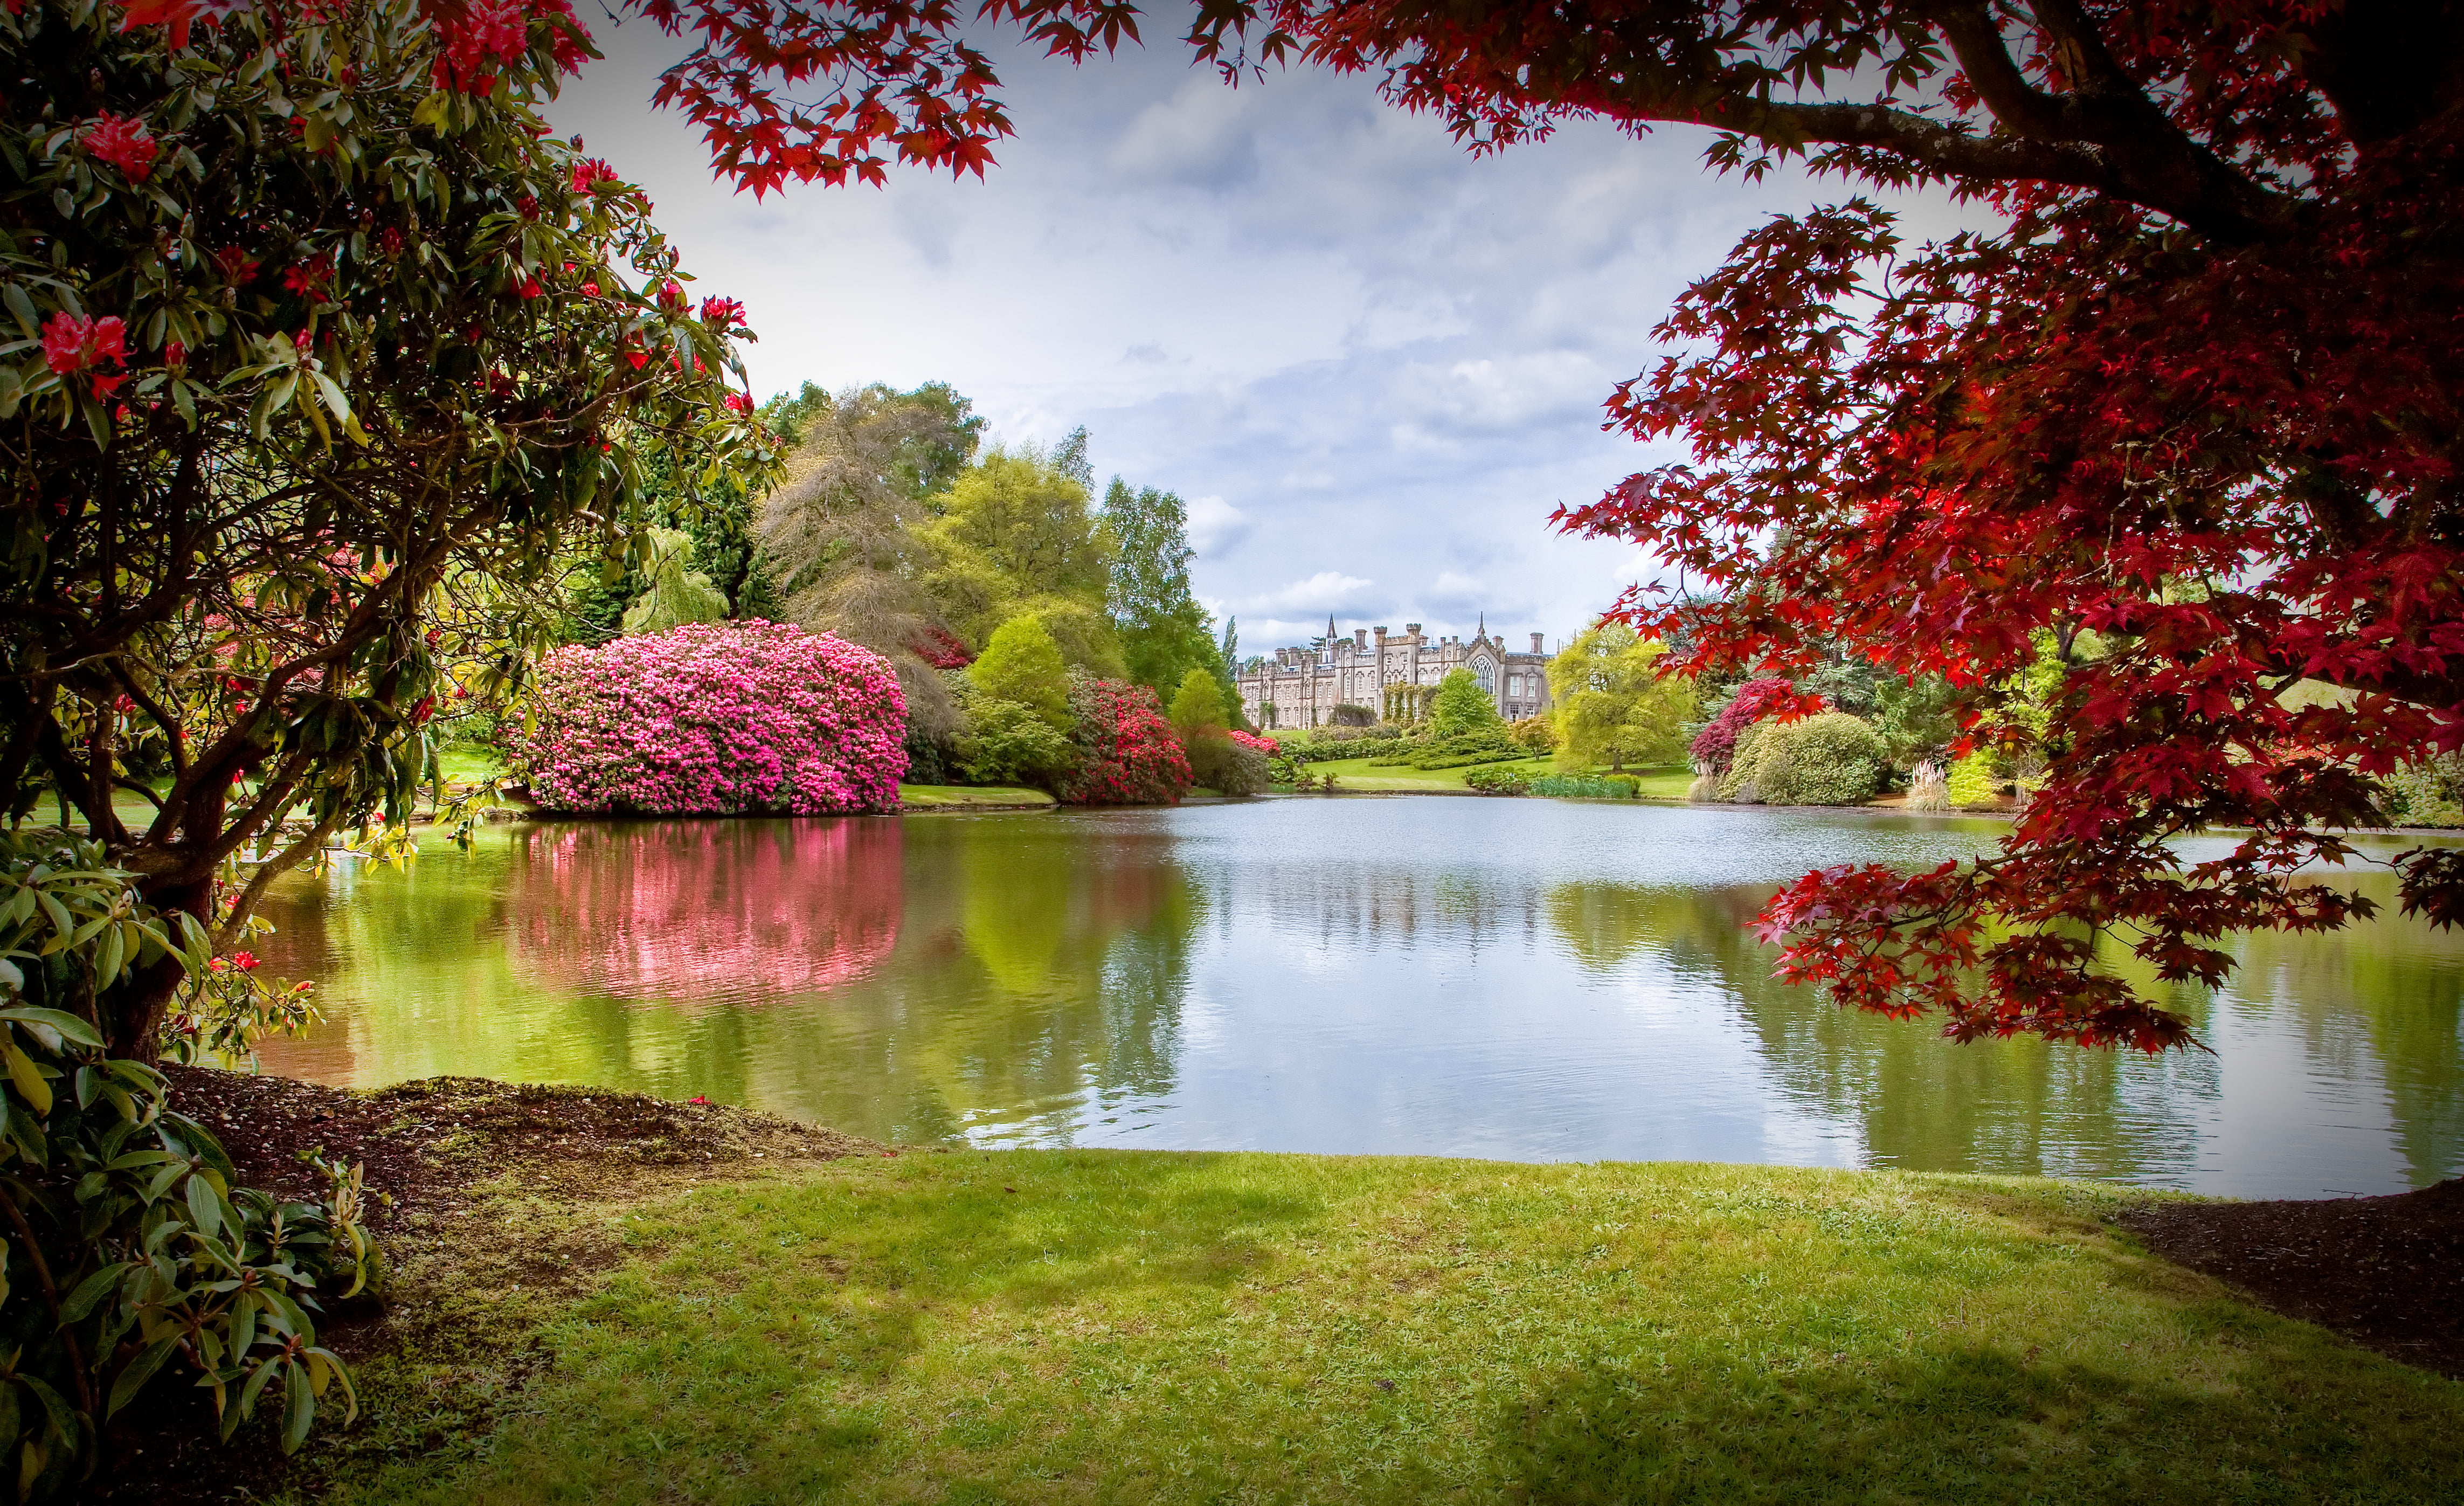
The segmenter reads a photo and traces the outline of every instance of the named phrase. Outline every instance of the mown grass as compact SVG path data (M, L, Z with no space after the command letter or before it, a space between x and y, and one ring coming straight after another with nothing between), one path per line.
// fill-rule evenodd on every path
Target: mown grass
M2412 1501L2451 1497L2464 1478L2464 1388L2241 1304L2207 1280L2146 1256L2098 1221L2123 1200L2111 1189L2046 1182L1678 1164L1576 1166L1240 1154L959 1152L854 1161L646 1195L611 1215L625 1251L613 1272L540 1331L553 1363L477 1448L395 1464L328 1498L383 1502L1246 1501Z
M913 808L986 807L1049 806L1056 804L1053 796L1044 791L1026 787L922 786L901 784L899 790L902 805Z
M1311 764L1309 767L1314 772L1336 774L1339 787L1370 791L1433 792L1465 790L1468 768L1422 770L1397 765L1377 765L1363 758ZM1624 770L1639 780L1639 795L1648 799L1683 801L1694 777L1689 767L1681 764L1653 768ZM1551 759L1543 757L1476 766L1519 771L1533 778L1559 772ZM1606 775L1608 769L1603 765L1585 771L1594 775Z

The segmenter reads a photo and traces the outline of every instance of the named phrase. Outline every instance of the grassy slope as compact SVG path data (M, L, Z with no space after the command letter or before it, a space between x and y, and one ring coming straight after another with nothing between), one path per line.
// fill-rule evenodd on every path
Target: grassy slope
M922 786L901 785L899 788L902 805L920 808L978 806L1012 807L1017 806L1049 806L1055 804L1054 798L1045 791L1022 787Z
M2464 1388L2242 1305L2209 1281L2145 1256L2094 1221L2121 1200L2107 1189L2042 1182L1670 1164L1588 1166L1212 1154L966 1152L860 1160L649 1195L621 1211L626 1258L545 1335L559 1356L496 1436L458 1465L409 1463L329 1499L399 1502L1397 1500L2421 1500L2464 1480Z

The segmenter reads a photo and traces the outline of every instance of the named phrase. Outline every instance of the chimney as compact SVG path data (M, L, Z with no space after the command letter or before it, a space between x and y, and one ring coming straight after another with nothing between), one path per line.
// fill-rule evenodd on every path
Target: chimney
M1367 629L1354 629L1353 637L1356 652L1365 652L1367 648Z
M1421 625L1415 623L1406 623L1405 628L1407 636L1416 643L1421 640Z
M1377 645L1382 653L1388 635L1388 630L1386 626L1376 626L1374 630Z
M1543 654L1543 633L1534 631L1530 635L1531 647L1530 651L1534 655Z

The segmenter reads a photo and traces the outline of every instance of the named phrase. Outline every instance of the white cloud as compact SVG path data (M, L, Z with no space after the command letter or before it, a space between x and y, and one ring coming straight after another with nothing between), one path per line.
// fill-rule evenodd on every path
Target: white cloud
M1279 589L1250 598L1246 604L1252 610L1342 610L1353 605L1374 581L1327 570L1287 585Z
M1187 504L1187 528L1190 544L1200 559L1236 546L1247 537L1250 527L1246 515L1221 497L1211 495L1196 498Z

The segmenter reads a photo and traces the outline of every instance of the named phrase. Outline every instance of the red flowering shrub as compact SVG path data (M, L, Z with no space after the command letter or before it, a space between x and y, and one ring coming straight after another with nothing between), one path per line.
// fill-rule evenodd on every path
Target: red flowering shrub
M1777 707L1792 692L1792 683L1784 677L1771 676L1749 680L1741 687L1726 708L1699 732L1689 747L1693 761L1717 772L1726 772L1731 764L1739 734Z
M1082 754L1080 766L1058 792L1064 803L1086 805L1177 804L1193 783L1190 763L1153 689L1124 682L1077 677L1071 683L1069 704L1075 722L1074 736Z
M669 814L793 813L802 815L895 811L905 764L905 698L886 658L832 635L762 621L686 625L663 633L623 637L601 646L560 649L542 660L534 708L508 748L512 768L551 809Z
M80 135L80 144L88 155L116 166L130 183L142 183L149 176L160 147L140 120L105 113Z
M1246 748L1271 758L1280 754L1280 747L1270 740L1237 730L1230 730L1224 734L1235 745Z

